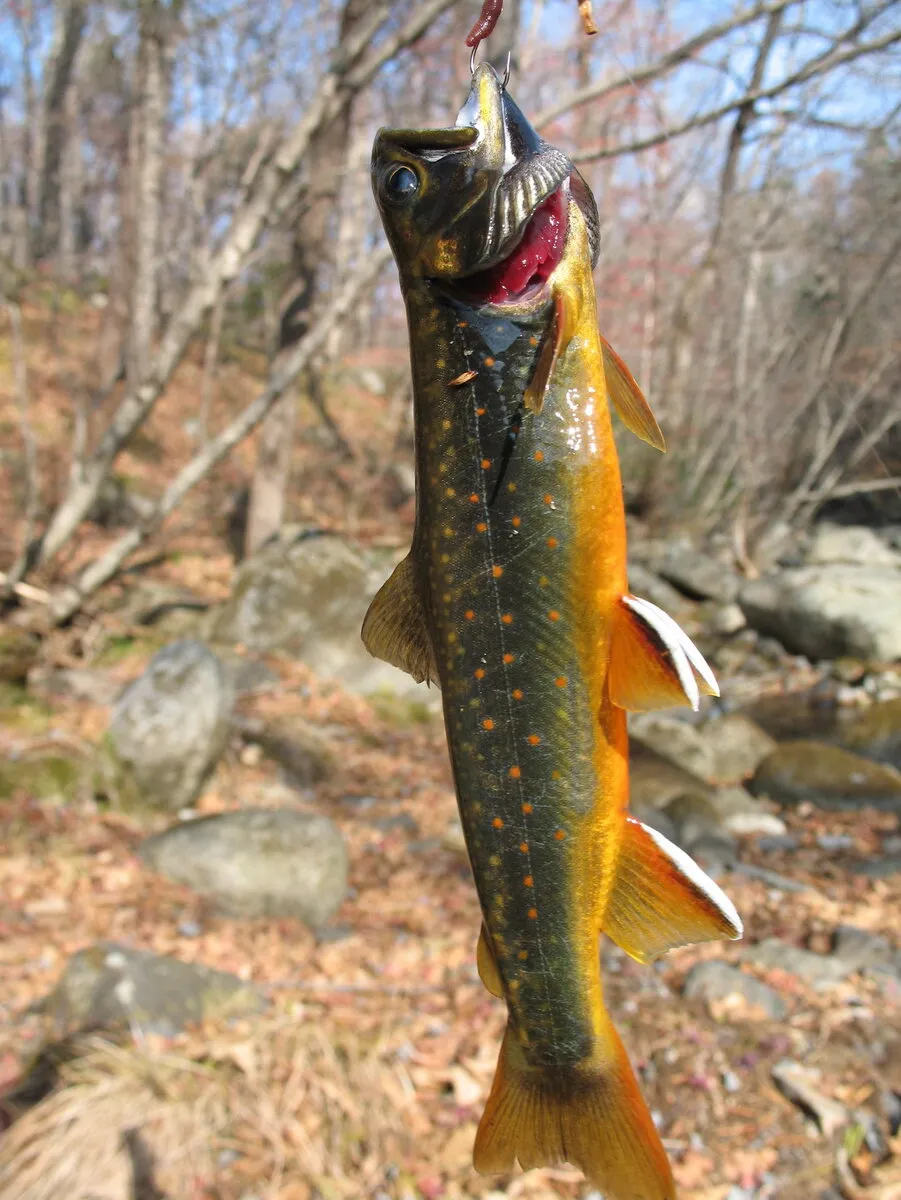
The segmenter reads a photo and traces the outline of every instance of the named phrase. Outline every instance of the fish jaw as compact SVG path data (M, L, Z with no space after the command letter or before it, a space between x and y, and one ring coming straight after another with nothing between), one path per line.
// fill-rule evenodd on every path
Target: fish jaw
M440 130L381 129L377 135L372 156L372 179L375 198L404 283L417 279L454 281L487 269L506 258L517 247L537 209L575 170L566 154L542 141L505 90L490 64L481 63L474 72L470 94L453 128Z

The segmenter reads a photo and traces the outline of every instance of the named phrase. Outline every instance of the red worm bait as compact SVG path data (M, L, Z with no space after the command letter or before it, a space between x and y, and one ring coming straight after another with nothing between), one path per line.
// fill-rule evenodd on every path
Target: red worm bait
M481 13L466 39L466 46L475 47L483 40L491 35L501 15L504 0L484 0Z

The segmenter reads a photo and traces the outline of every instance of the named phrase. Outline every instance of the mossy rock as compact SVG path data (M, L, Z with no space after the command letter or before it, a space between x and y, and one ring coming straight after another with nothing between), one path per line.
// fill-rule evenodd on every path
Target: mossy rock
M838 739L844 747L867 758L901 769L901 697L874 704L840 723L838 727Z
M59 797L68 800L74 799L84 786L88 775L85 760L59 755L48 755L40 757L10 760L0 763L0 799L12 799L23 793L37 799L48 799Z
M38 639L25 631L7 626L0 628L0 681L11 683L25 683L28 672L37 661L40 648Z
M786 804L809 802L823 809L840 810L845 809L854 810L872 806L901 814L901 773L890 767L875 763L838 747L811 741L784 742L760 764L749 786L752 792Z

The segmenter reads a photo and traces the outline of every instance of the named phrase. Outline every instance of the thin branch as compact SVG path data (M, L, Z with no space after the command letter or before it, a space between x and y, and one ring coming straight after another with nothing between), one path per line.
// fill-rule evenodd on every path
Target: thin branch
M870 54L877 53L901 42L901 30L895 30L872 41L853 45L843 50L834 49L811 60L796 72L773 85L749 91L743 95L716 108L700 114L644 138L610 147L578 152L571 156L574 161L580 163L599 161L642 152L690 132L716 123L726 116L747 105L773 98L798 85L820 76L840 66Z
M133 527L82 572L75 584L64 586L51 597L51 617L58 624L69 620L80 608L86 599L116 574L127 558L156 530L190 490L241 441L250 434L323 345L334 322L345 319L365 290L372 285L390 260L390 252L383 248L367 257L361 269L351 275L330 306L312 323L308 332L285 356L276 360L267 386L253 402L187 463L171 482L160 499L140 525Z
M24 450L25 492L23 509L22 558L27 555L27 550L33 539L39 498L39 485L37 463L37 442L31 422L29 410L27 366L21 310L19 304L6 298L4 304L10 320L14 383L20 430ZM16 590L17 578L13 570L10 581L4 580L4 590L7 595Z

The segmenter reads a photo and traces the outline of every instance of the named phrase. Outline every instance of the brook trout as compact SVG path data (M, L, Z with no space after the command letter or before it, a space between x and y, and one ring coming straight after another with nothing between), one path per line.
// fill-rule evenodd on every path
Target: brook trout
M628 816L627 712L682 703L697 708L701 691L717 695L717 684L700 654L670 616L627 591L625 509L607 399L633 431L662 449L660 430L631 374L598 334L592 270L598 251L598 220L591 192L564 154L540 140L487 63L479 66L454 128L379 131L371 171L376 199L398 265L409 321L415 397L417 512L412 548L373 601L362 631L371 653L440 688L462 822L484 920L476 956L483 983L507 1003L508 1023L494 1083L476 1138L473 1164L485 1173L571 1161L612 1200L670 1200L675 1188L666 1155L603 1000L599 956L601 930L639 961L649 962L673 946L741 934L741 921L727 897L682 850Z

